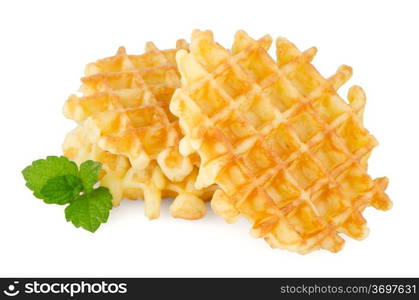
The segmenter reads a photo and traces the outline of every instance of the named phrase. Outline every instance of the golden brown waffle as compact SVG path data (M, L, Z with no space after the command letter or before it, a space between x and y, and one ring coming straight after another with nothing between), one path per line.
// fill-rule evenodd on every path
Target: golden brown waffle
M240 215L247 217L253 224L252 233L257 237L263 237L273 247L284 248L301 253L305 253L321 248L336 252L342 248L344 241L337 233L341 232L359 240L369 232L361 213L369 204L381 210L390 209L391 203L384 191L387 185L387 178L371 179L367 172L367 160L372 149L378 143L362 125L362 115L365 103L365 94L359 86L353 86L349 91L347 104L335 91L351 76L351 68L343 65L330 79L324 79L310 63L316 52L314 47L302 53L291 43L281 38L277 40L277 64L268 54L265 47L242 31L237 32L231 52L214 42L211 32L193 31L190 52L180 50L177 54L177 62L182 78L182 87L175 92L170 107L172 112L179 117L181 126L186 136L181 143L181 151L185 154L195 151L200 155L201 163L197 183L198 189L216 183L221 188L215 192L212 202L213 210L231 223Z
M97 143L102 149L115 154L121 154L128 157L133 167L140 170L146 168L152 159L157 159L165 175L171 180L180 181L192 171L192 164L188 157L181 156L178 151L179 132L176 121L168 110L166 102L171 96L175 88L179 86L179 78L174 61L174 54L176 50L159 51L151 42L146 45L146 53L142 55L127 55L123 48L119 49L115 57L103 59L91 64L86 67L86 73L91 75L82 79L85 97L70 96L64 107L64 114L69 118L79 122L83 121L83 127L88 131L87 135L93 143ZM178 47L185 47L185 41L178 41Z
M177 217L192 219L202 217L205 212L205 204L198 197L207 195L208 190L198 190L193 187L197 171L193 168L192 157L181 156L178 150L180 132L177 122L168 110L168 102L174 90L180 85L179 76L174 61L175 49L160 51L151 43L147 43L145 54L135 56L126 54L122 47L115 56L100 60L87 66L86 71L87 77L82 78L84 97L70 96L64 107L64 114L80 124L76 130L68 135L64 144L64 151L67 156L79 162L86 159L95 159L105 164L117 161L123 163L125 172L119 172L121 167L118 163L114 168L109 166L103 167L106 173L101 180L102 185L109 187L113 195L115 205L119 204L120 200L125 197L133 199L143 197L146 202L146 213L149 218L158 217L161 197L178 195L171 207L172 214ZM177 48L183 48L187 46L185 42L180 41ZM114 174L115 167L118 171Z

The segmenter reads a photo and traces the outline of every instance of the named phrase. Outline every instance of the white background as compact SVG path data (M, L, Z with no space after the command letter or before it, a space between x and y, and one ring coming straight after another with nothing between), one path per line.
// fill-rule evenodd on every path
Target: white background
M419 110L418 87L419 29L419 6L417 1L225 1L54 1L0 1L1 160L0 171L0 276L325 276L419 276L419 198L418 194ZM370 174L374 177L387 175L390 179L388 193L395 204L391 211L383 212L368 208L365 213L371 232L363 242L348 240L345 247L338 255L322 251L303 256L282 250L273 250L261 240L255 240L248 234L249 226L244 220L230 226L211 212L203 219L196 221L177 220L169 217L167 204L163 205L161 218L150 222L144 216L143 201L124 201L121 206L113 210L108 222L94 234L75 228L64 220L63 207L45 204L32 196L19 171L36 159L61 154L61 144L65 134L76 125L61 115L62 106L68 95L76 91L86 63L114 54L118 46L125 45L129 53L140 54L146 41L154 41L161 49L172 47L177 38L188 38L194 28L213 30L217 40L227 47L231 44L235 30L244 29L255 38L269 32L273 37L285 36L303 49L316 45L319 51L313 63L327 77L342 63L354 67L354 76L341 92L344 97L350 84L358 84L364 87L368 98L365 119L366 126L380 141L370 160Z

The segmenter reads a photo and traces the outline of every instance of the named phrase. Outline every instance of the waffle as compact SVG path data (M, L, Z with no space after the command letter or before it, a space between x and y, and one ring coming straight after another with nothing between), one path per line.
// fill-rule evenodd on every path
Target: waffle
M101 148L112 153L125 155L129 158L132 166L140 170L145 168L153 160L157 160L165 175L171 180L180 181L192 171L192 164L188 157L181 156L178 151L179 132L176 121L167 109L167 102L174 90L180 83L174 60L175 50L158 51L152 43L147 43L145 54L135 56L126 54L124 48L120 48L115 56L97 61L87 65L86 72L89 76L82 78L84 97L70 96L64 107L64 115L78 122L82 122L87 134L93 143L97 143ZM185 46L185 42L179 41L178 47Z
M352 69L344 65L329 79L324 79L310 63L317 51L313 48L301 53L292 43L282 38L277 39L277 63L270 57L266 48L242 31L237 32L231 52L214 42L211 32L193 31L190 52L182 50L177 53L177 61L182 80L182 87L174 93L170 106L171 111L179 118L185 137L180 144L182 153L187 154L196 151L202 160L196 185L200 188L216 183L220 189L215 192L211 204L214 211L230 222L234 222L238 216L244 216L250 220L253 226L251 232L256 237L263 237L273 248L282 248L301 253L307 253L317 249L325 249L337 253L345 243L339 232L356 239L363 239L368 233L366 222L361 213L368 205L383 210L391 208L391 202L385 193L387 178L372 179L367 173L367 159L377 143L364 127L362 119L365 102L365 94L359 86L350 87L347 104L337 93L337 89L351 77Z
M64 105L64 115L78 123L79 127L67 136L63 147L66 156L80 162L87 159L93 159L103 163L106 175L102 177L101 183L110 188L114 199L114 205L118 205L123 197L134 199L142 197L146 200L146 215L150 218L158 217L161 197L178 195L170 208L173 216L191 219L202 217L205 212L205 205L199 197L207 194L209 190L198 190L193 187L197 172L193 165L193 157L183 157L178 150L180 131L177 120L168 110L168 103L175 89L180 85L179 76L174 60L177 49L188 47L184 41L179 41L176 49L159 51L151 42L146 45L146 52L142 55L127 55L124 48L120 48L114 57L106 58L88 65L85 72L87 76L82 79L82 98L72 94Z

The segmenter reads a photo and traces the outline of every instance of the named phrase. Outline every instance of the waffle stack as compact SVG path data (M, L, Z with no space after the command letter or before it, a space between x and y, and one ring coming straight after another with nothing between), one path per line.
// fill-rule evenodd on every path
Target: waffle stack
M115 56L97 61L86 66L86 77L82 78L82 98L72 94L64 105L64 115L80 124L77 128L68 134L63 145L65 155L79 163L88 159L96 160L102 163L104 172L101 179L101 184L109 188L113 196L114 205L118 205L123 198L137 199L144 198L146 205L145 213L150 219L157 218L160 212L161 197L176 196L171 208L172 216L188 219L201 218L205 213L206 208L203 201L212 195L209 189L195 189L194 184L197 173L193 156L183 157L178 150L178 143L180 139L180 132L177 119L168 111L168 104L174 91L180 85L179 76L174 60L177 49L187 48L186 41L180 40L176 49L160 51L151 43L147 43L145 55L127 55L124 48L120 48Z
M310 64L316 53L315 47L302 52L293 44L284 38L276 39L276 60L267 53L273 41L269 35L255 41L243 31L238 31L231 49L227 49L215 42L211 32L195 30L192 35L190 47L185 41L178 41L176 49L160 51L151 43L147 43L145 55L129 56L122 47L116 55L88 65L81 90L84 96L71 95L64 106L64 115L78 123L78 127L68 134L63 146L65 155L79 163L89 158L104 163L101 185L110 187L116 206L124 198L136 199L143 198L146 203L146 215L150 218L158 218L161 197L176 196L171 208L172 215L188 219L201 218L205 213L205 200L211 200L212 209L230 223L242 215L251 221L253 236L264 238L272 248L282 248L304 254L319 249L338 252L344 243L341 233L356 239L363 239L369 232L361 212L369 205L381 210L388 210L392 204L385 192L388 182L387 178L372 179L367 173L367 159L378 142L363 126L363 113L366 100L362 87L354 86L349 89L347 102L338 95L337 90L352 76L352 68L342 65L330 78L325 78Z

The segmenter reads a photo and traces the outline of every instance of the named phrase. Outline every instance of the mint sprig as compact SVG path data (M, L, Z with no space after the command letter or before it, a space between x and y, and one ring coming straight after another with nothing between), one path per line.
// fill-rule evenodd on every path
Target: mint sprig
M91 232L95 232L99 227L101 223L107 222L112 205L112 196L107 188L103 187L99 187L95 188L102 165L101 163L90 160L86 161L81 164L79 170L76 164L65 157L49 156L47 158L35 161L29 166L24 169L22 173L26 181L26 186L33 191L34 196L42 200L48 204L68 205L65 209L65 214L66 220L71 222L77 227L81 227Z

